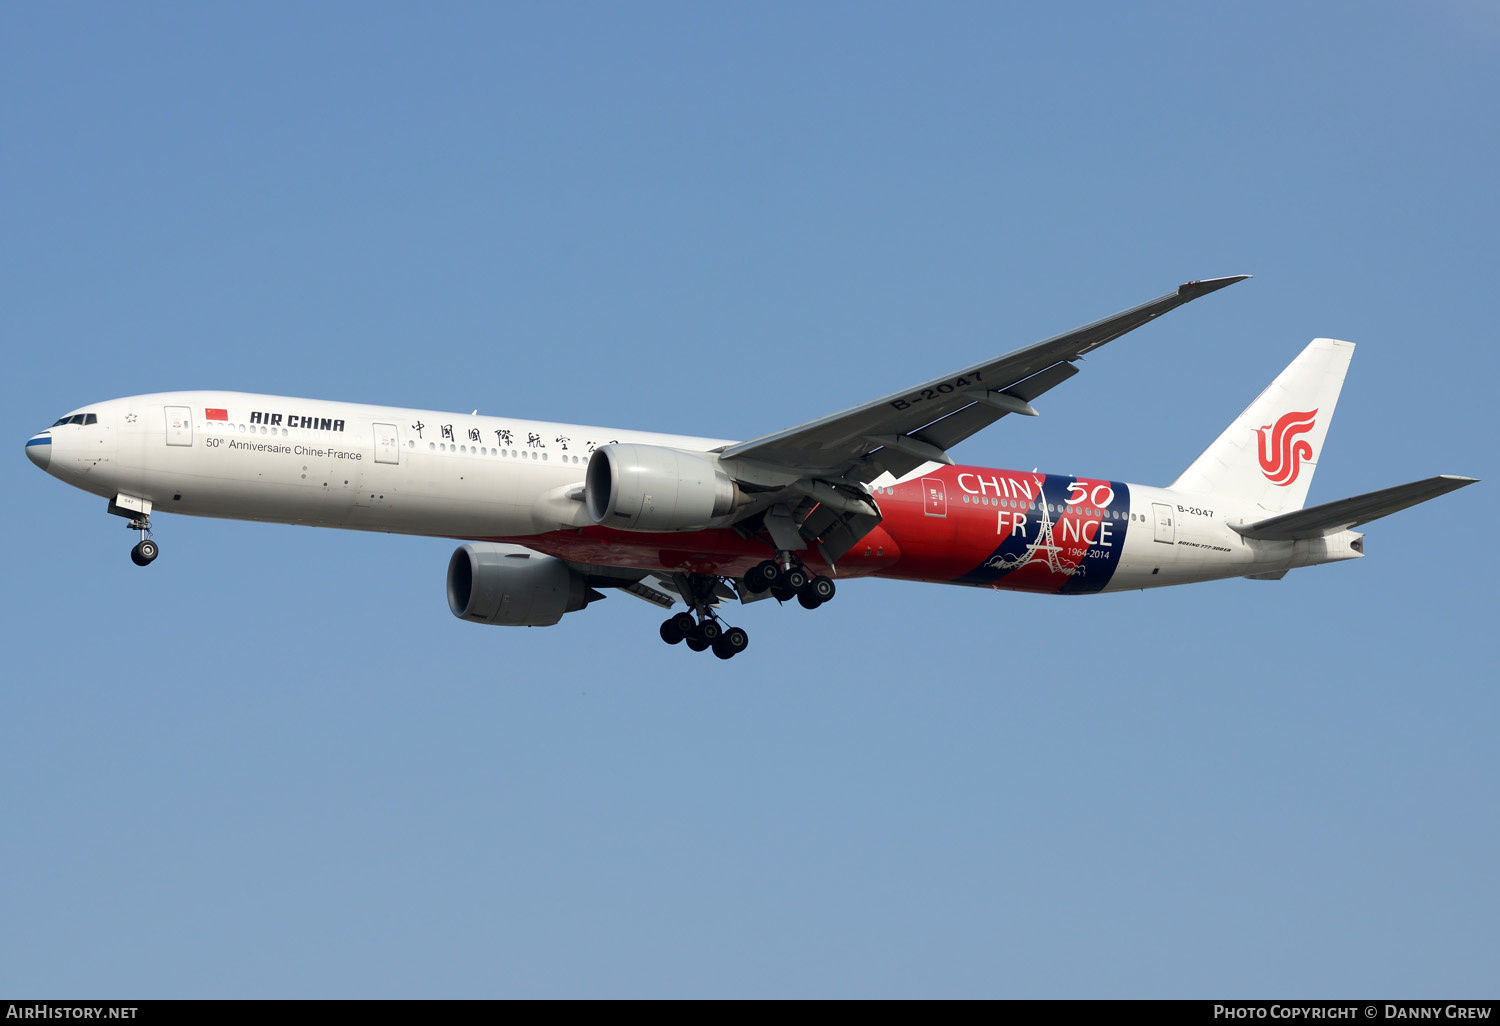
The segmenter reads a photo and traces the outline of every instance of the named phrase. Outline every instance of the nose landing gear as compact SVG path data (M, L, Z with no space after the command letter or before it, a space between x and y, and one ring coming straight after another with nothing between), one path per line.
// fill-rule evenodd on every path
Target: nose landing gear
M138 566L145 566L151 563L157 557L159 550L155 542L144 536L131 550L130 555L131 560ZM142 528L143 535L147 532L149 528Z
M109 502L108 509L110 514L128 518L128 529L139 532L140 540L131 550L130 557L135 565L144 567L154 561L160 552L157 544L150 539L151 528L150 524L151 502L147 500L121 494Z

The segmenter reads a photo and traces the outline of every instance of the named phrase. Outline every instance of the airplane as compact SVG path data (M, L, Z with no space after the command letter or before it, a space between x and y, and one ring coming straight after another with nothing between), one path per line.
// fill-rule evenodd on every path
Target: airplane
M99 496L140 535L130 557L142 567L158 558L151 517L158 512L451 538L463 541L448 560L447 599L454 616L491 625L548 626L617 590L675 612L659 625L662 640L729 659L748 648L748 633L722 619L725 605L772 598L812 610L834 598L837 582L873 577L1080 596L1230 578L1279 579L1290 569L1363 557L1363 535L1351 529L1476 481L1447 474L1306 508L1304 504L1354 346L1328 338L1314 339L1179 477L1164 489L1099 478L957 465L947 450L1008 415L1036 416L1034 401L1078 372L1080 358L1177 307L1250 276L1189 281L1166 295L1074 330L834 414L749 440L728 440L213 390L143 394L80 407L26 441L31 462L66 483Z

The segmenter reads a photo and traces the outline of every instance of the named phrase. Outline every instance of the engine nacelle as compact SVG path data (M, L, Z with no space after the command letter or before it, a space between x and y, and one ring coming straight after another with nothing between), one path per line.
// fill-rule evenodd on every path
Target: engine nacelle
M698 530L733 510L740 495L734 482L710 459L666 447L638 444L612 444L599 447L592 455L586 473L585 497L587 509L594 522L603 526L635 531L662 532Z
M547 626L557 623L565 613L582 609L592 600L603 596L589 588L585 579L561 559L532 552L519 545L492 543L468 543L452 554L447 574L447 592L450 609L459 619L488 624L518 626Z

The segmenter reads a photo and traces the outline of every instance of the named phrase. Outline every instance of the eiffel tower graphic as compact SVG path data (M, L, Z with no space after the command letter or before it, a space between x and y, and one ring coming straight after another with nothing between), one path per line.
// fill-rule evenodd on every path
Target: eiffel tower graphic
M987 561L985 567L1007 572L1032 563L1044 563L1050 572L1070 576L1082 576L1087 572L1081 561L1077 565L1070 567L1063 564L1058 555L1062 548L1053 542L1053 520L1046 501L1039 501L1037 505L1041 514L1039 534L1023 553L997 554Z

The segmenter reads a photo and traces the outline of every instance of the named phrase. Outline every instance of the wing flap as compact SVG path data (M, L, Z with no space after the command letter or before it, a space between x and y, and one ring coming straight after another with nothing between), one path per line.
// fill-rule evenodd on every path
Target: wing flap
M1392 487L1291 512L1246 525L1229 525L1240 535L1251 539L1286 540L1320 537L1364 524L1474 483L1478 479L1449 475L1440 475L1431 478Z

